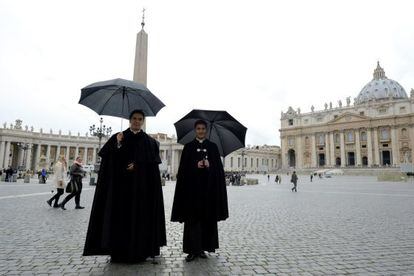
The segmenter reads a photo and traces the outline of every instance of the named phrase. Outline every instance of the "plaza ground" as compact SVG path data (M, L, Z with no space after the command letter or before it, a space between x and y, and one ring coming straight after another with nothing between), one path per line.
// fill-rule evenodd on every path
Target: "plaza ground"
M75 211L73 201L67 204L68 211L50 208L45 202L51 195L52 184L31 184L0 182L0 275L7 275L204 275L250 275L254 274L273 275L414 275L414 182L377 182L375 177L338 176L328 179L316 179L310 184L308 176L299 176L298 193L291 193L288 176L283 175L282 184L274 184L273 174L269 183L266 176L260 176L260 185L252 186L228 187L230 217L227 221L219 223L220 249L206 259L198 259L191 263L186 263L182 251L182 224L169 222L175 182L167 182L164 192L168 246L164 247L156 265L149 263L131 265L111 264L107 256L81 257L95 187L85 184L81 200L86 209Z

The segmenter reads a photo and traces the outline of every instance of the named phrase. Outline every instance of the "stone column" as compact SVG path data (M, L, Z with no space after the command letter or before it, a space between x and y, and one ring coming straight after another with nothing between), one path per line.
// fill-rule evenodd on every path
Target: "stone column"
M5 141L1 141L0 144L0 169L5 168L3 167L4 161L5 150L6 144L5 146L6 142Z
M96 152L96 148L95 147L91 148L93 149L92 159L92 163L95 164L96 164L96 154L97 156Z
M316 139L315 134L312 134L311 137L311 167L315 168L317 166L316 159L316 141L315 141Z
M329 133L327 133L329 132L325 133L325 166L330 166L330 146L329 137Z
M301 135L297 135L295 140L296 144L297 153L296 154L296 159L297 157L296 163L296 167L297 169L301 169L303 166L303 157L302 142Z
M74 160L76 160L76 159L79 155L79 147L77 146L76 145L75 154Z
M391 129L391 135L392 153L392 165L395 166L399 165L399 150L398 143L397 130L395 126L392 126Z
M332 132L331 131L329 135L330 141L330 156L331 160L330 158L331 166L334 167L336 165L335 160L335 148L334 137L334 133Z
M341 131L340 134L340 149L341 163L341 167L345 167L346 165L345 148L344 135L344 131Z
M49 168L50 166L50 155L51 145L49 144L47 145L46 156L46 168Z
M174 175L175 175L175 151L173 148L171 151L171 174Z
M356 157L356 164L357 166L361 166L362 164L361 150L360 141L360 133L359 129L356 129L355 132L355 139Z
M57 148L55 161L57 161L59 158L61 149L61 145L58 145Z
M371 167L374 163L373 156L372 141L372 137L371 128L368 128L367 131L367 150L368 166Z
M24 158L24 150L21 146L17 146L17 167L18 167L22 166L24 161L23 162Z
M39 162L40 160L41 148L41 144L37 144L36 146L35 157L35 162L34 167L35 173L38 169Z
M31 165L32 149L33 145L32 144L28 144L28 147L26 151L26 152L25 169L27 170L31 170Z
M282 169L287 169L288 167L287 155L287 151L286 146L287 146L287 142L285 137L284 137L282 138L281 139L281 153L282 165Z
M11 143L10 141L6 141L5 151L4 160L3 166L5 167L5 168L9 166L10 152Z
M65 155L66 161L69 165L70 151L70 146L66 146L66 150Z
M83 162L85 164L89 163L88 162L87 157L87 147L84 147Z
M380 164L379 151L378 133L378 128L375 128L373 129L374 143L373 149L374 153L374 164L378 165Z

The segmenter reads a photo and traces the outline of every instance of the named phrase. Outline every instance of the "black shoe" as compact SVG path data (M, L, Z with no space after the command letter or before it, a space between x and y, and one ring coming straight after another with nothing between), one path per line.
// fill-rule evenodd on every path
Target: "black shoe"
M60 203L62 204L59 204L59 206L62 210L66 210L66 209L64 205L65 204Z
M199 257L205 259L207 258L207 256L205 252L203 251L202 250L199 254Z
M53 208L59 208L60 207L59 204L55 204L54 203Z
M193 261L196 257L196 255L192 254L188 254L186 258L184 259L188 262L189 262Z
M52 206L52 200L47 200L46 202L51 208Z
M85 207L78 205L80 206L76 206L75 209L84 209Z

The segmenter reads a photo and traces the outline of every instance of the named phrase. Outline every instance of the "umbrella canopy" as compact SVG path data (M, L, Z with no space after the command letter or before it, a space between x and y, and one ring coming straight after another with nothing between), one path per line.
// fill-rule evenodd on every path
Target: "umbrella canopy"
M129 119L129 115L133 110L138 109L142 110L146 116L155 116L161 108L165 106L158 98L149 91L149 89L142 84L135 82L118 78L112 80L97 82L89 85L81 89L81 95L79 103L93 110L100 115L107 115Z
M191 141L195 138L194 124L196 121L201 119L207 122L207 130L208 128L207 138L217 144L221 156L225 156L234 151L245 146L245 137L247 128L245 127L227 112L225 111L197 110L193 110L174 124L177 134L178 143L185 144Z

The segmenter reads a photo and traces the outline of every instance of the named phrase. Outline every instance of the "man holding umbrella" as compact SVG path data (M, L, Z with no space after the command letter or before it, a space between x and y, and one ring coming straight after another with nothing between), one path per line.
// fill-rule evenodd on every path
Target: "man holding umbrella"
M172 210L171 221L184 223L183 246L183 251L188 254L185 260L189 262L198 257L203 258L207 258L205 251L214 252L219 246L217 222L228 218L228 211L227 196L224 171L217 144L207 139L207 122L203 120L196 120L193 126L196 138L185 144L182 154L177 176L177 180Z

